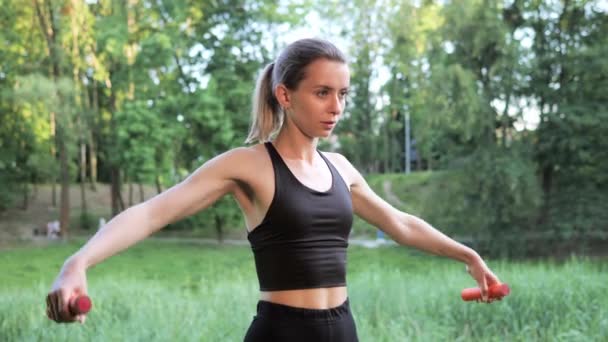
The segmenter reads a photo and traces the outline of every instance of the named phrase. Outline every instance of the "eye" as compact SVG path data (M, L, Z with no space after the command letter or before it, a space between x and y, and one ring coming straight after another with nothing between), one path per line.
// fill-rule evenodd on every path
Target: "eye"
M342 91L340 94L340 98L343 99L345 99L348 95L348 91Z
M322 90L321 90L317 92L317 96L322 97L323 97L327 96L329 92L327 91L329 90L324 90L326 89Z

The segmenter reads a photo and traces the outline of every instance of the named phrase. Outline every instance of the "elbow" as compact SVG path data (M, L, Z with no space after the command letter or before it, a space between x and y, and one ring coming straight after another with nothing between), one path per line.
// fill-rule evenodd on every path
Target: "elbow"
M419 218L413 215L405 213L401 213L399 224L402 237L403 245L419 248L421 245L426 243L427 238L425 234L424 226Z
M403 245L411 246L414 240L413 236L415 233L413 230L412 226L409 222L409 215L404 213L400 213L399 218L393 222L393 226L395 227L393 230L395 234L389 234L398 244Z
M163 227L169 223L165 223L167 220L164 214L164 211L154 207L150 201L146 201L128 210L132 210L137 211L136 215L139 219L146 231L146 236L150 235L159 230Z

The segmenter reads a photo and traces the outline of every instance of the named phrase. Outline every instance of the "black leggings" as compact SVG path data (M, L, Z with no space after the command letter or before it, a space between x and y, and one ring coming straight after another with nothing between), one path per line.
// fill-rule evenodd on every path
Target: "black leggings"
M329 342L353 342L358 340L355 323L350 310L348 297L345 302L337 307L326 309L310 309L294 307L260 300L257 305L257 314L253 319L244 339L245 342L271 341L283 341L296 342L300 341Z

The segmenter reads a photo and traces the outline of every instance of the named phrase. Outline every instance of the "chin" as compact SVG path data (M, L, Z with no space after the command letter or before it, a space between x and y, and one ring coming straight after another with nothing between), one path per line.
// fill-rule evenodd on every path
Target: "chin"
M322 132L322 133L318 135L318 139L319 138L325 139L331 136L333 132L334 131L325 131L327 132Z

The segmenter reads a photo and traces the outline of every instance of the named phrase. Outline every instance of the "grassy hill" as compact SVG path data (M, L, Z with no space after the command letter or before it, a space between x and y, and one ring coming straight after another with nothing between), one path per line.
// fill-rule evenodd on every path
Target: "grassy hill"
M51 185L38 185L35 193L31 196L27 210L23 210L20 203L15 207L0 213L0 247L20 241L29 241L33 239L33 229L43 230L48 222L59 218L59 208L52 205ZM431 190L437 177L433 172L420 172L407 175L401 174L371 175L367 178L371 187L382 197L399 209L419 215L425 211L425 204L431 195ZM89 213L96 222L103 216L107 221L111 215L110 187L106 184L98 184L94 192L89 186L86 190L86 199ZM80 228L80 216L82 205L80 187L75 183L70 189L71 218L70 233L77 235L87 235L93 232ZM355 235L374 237L377 229L357 218L354 225ZM245 233L242 226L228 228L228 237L245 238ZM215 237L215 231L211 229L193 227L196 236L207 237ZM144 186L144 199L150 198L156 194L154 186ZM122 192L124 200L129 203L127 186L123 186ZM139 193L136 187L133 195L135 204L139 198ZM59 196L59 187L57 187L57 199ZM188 232L180 231L180 235Z
M416 172L409 174L375 174L365 176L369 183L376 193L397 208L420 217L449 231L451 219L451 215L446 215L444 209L449 194L458 191L459 182L456 175L444 172ZM15 207L0 213L0 247L20 241L32 241L34 229L44 230L46 223L59 218L59 207L52 206L51 185L39 185L30 199L27 210L23 210L20 203ZM98 184L94 192L89 186L85 189L89 215L95 229L100 216L108 220L111 214L110 187L106 184ZM202 219L187 221L186 230L183 223L176 229L165 229L161 233L216 238L216 232L213 226L213 221L208 214ZM92 231L80 228L80 219L82 204L79 184L74 184L70 189L71 218L70 233L76 235L90 235ZM374 238L378 230L355 216L353 228L355 236ZM225 238L246 238L246 232L241 221L230 220L231 224L225 228ZM152 186L144 186L144 199L148 199L155 195L157 190ZM125 185L121 190L127 206L129 206L129 188ZM133 205L139 201L139 192L136 186L133 190ZM206 212L213 212L216 208L208 208ZM57 198L59 198L59 187L57 187Z

